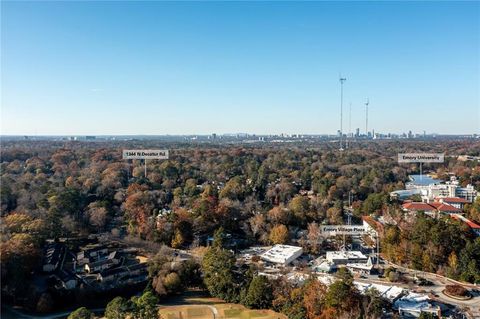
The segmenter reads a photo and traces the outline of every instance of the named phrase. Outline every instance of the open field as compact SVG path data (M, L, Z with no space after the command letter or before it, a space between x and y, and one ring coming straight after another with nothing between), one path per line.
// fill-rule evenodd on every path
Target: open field
M205 304L191 305L171 306L161 307L159 311L163 319L242 319L251 319L255 318L262 319L288 319L285 315L274 312L270 310L250 310L241 305L235 304L222 303L218 304L213 304L209 305Z

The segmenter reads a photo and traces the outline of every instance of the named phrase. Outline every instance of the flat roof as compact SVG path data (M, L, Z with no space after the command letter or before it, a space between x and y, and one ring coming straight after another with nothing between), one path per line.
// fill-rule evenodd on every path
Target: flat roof
M330 259L367 259L367 256L365 255L360 251L328 251L327 250L326 255L327 260Z
M422 175L416 174L418 175L409 175L409 178L412 184L420 186L427 186L433 184L440 184L442 181L443 180L435 179L427 175Z
M284 263L289 259L294 256L298 254L301 254L303 251L302 247L297 246L283 245L276 245L261 255L261 258L274 263Z

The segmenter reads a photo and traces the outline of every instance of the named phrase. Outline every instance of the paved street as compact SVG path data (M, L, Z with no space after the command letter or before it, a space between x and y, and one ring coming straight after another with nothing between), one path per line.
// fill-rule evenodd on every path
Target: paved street
M457 282L445 277L434 274L424 272L406 268L390 263L387 264L396 268L411 277L415 276L427 279L434 284L430 286L423 286L413 285L413 289L425 290L427 292L432 292L435 296L435 300L442 302L442 303L454 305L462 309L468 308L470 313L473 317L471 318L480 318L480 292L472 293L472 289L476 290L480 290L480 286L472 284L462 283ZM471 291L473 298L469 300L464 301L451 298L442 293L446 286L446 285L459 284ZM403 287L412 289L412 285L398 285ZM371 282L375 280L366 279L366 282ZM381 280L377 283L383 282Z

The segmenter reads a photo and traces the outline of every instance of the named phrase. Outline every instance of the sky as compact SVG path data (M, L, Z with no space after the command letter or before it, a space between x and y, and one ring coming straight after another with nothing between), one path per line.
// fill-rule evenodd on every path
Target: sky
M340 75L345 78L343 100L343 131L365 130L365 101L369 98L369 128L379 132L406 132L456 134L480 133L480 2L156 2L73 1L35 2L1 1L1 135L90 135L251 133L256 134L335 134L340 127Z

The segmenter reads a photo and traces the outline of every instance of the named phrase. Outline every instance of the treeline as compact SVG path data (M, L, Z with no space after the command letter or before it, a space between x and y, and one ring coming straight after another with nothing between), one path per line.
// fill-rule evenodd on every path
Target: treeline
M318 225L323 222L344 223L344 205L351 196L356 218L368 214L381 215L395 207L388 199L388 192L403 187L408 175L419 171L417 165L399 165L396 160L396 153L412 151L445 152L452 154L480 155L480 142L447 140L435 142L409 141L385 141L357 144L350 150L338 153L330 142L285 146L198 145L162 144L150 142L111 143L7 142L2 144L0 198L2 222L2 298L6 296L17 297L26 295L32 272L40 265L41 251L44 239L66 236L82 236L93 233L109 232L116 236L129 235L177 248L201 246L219 226L244 245L282 243L297 239L308 251L317 252L319 248L310 244L318 235ZM447 172L455 173L463 184L471 182L480 186L480 166L475 162L462 162L447 156L445 165L425 165L424 170L436 171L440 178L448 178ZM143 162L121 160L121 150L128 147L135 148L149 147L170 148L171 159L163 161L148 161L147 166L148 175L145 179ZM468 207L469 215L476 219L480 214L480 204Z
M411 268L440 274L451 278L473 283L480 283L480 237L476 237L467 225L447 217L440 219L434 219L421 214L410 222L404 221L397 226L390 226L386 229L381 245L383 255L389 260L401 265L405 265Z

